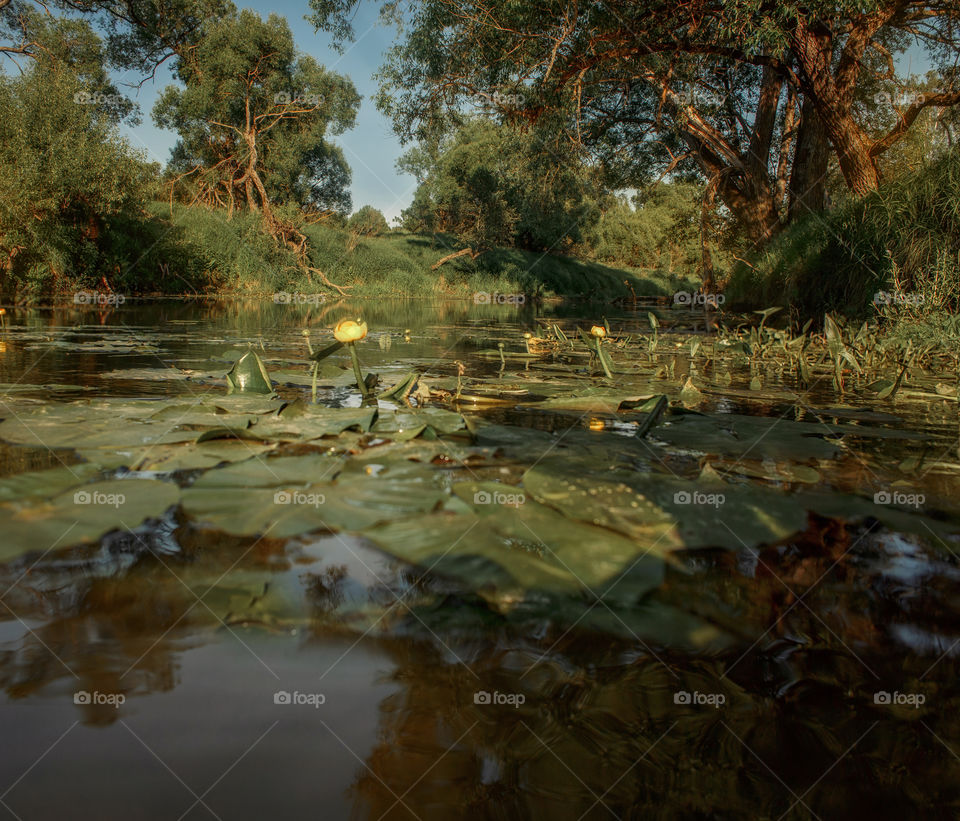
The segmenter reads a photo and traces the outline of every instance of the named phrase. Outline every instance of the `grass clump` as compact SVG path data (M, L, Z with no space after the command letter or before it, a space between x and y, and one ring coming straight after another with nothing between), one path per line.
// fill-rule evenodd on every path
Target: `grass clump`
M750 261L735 268L725 292L729 307L758 308L789 304L803 317L819 316L828 311L859 318L884 305L922 306L926 315L933 311L956 312L960 307L960 150L953 150L916 173L893 180L865 198L847 202L825 215L812 215L790 228Z
M363 298L402 297L473 298L475 294L515 294L590 298L606 300L636 296L668 296L679 290L695 290L696 284L672 272L639 272L563 256L504 248L492 249L474 258L467 254L433 269L434 264L464 245L449 234L421 235L395 229L359 236L353 227L321 223L301 227L308 240L310 264L322 271L331 281L348 288L350 295ZM154 203L150 210L155 218L168 220L171 230L164 243L166 280L155 284L157 292L183 292L185 283L204 282L206 291L233 294L263 294L282 291L306 293L323 290L319 283L306 277L292 252L280 246L264 232L256 214L236 214L228 221L224 212L175 205L171 214L169 203Z

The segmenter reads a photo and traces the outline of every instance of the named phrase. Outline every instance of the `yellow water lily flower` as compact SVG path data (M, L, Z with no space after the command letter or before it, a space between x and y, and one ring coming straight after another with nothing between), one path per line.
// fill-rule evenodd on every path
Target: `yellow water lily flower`
M352 343L363 339L367 334L368 329L366 323L350 320L343 320L336 325L333 332L336 340L342 343Z
M603 326L596 325L592 326L590 332L592 336L599 338L606 338L606 328Z

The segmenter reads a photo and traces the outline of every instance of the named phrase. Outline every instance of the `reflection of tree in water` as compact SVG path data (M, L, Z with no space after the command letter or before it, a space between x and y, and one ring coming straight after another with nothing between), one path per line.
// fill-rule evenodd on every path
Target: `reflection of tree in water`
M390 678L403 688L381 704L381 738L353 786L354 817L361 818L699 818L836 818L957 817L960 738L958 660L948 652L930 677L924 676L949 643L922 654L904 651L883 628L907 617L915 624L942 625L946 604L958 584L945 575L927 583L929 592L912 603L872 595L861 557L845 557L824 584L812 585L838 561L838 545L797 544L761 556L768 569L744 575L730 552L717 552L710 563L701 555L700 577L674 578L668 586L678 597L709 594L738 608L751 624L774 627L749 653L749 642L710 657L655 648L662 663L637 645L574 631L551 649L555 635L538 646L516 636L535 632L519 630L466 640L384 642L397 667ZM927 709L893 708L873 703L880 690L927 693ZM727 702L719 708L674 703L676 692L723 694ZM475 692L525 695L521 706L475 704ZM773 573L789 581L796 594L788 592ZM865 540L864 555L875 549ZM707 591L704 574L714 582Z
M34 695L58 681L66 682L66 690L130 695L172 690L177 684L178 654L218 627L216 591L203 599L214 607L214 613L198 602L191 589L201 596L223 571L225 556L240 556L247 545L244 540L205 534L199 542L196 534L178 531L179 544L172 541L171 528L160 524L136 534L113 534L94 546L75 549L40 560L29 556L0 567L0 589L5 590L0 616L8 635L22 627L21 638L0 645L0 685L12 699ZM78 706L88 723L112 723L120 713L111 705ZM263 564L283 543L262 541L250 553L246 565ZM183 555L173 556L170 551L183 549Z
M324 614L332 612L344 602L345 596L343 587L349 571L345 565L335 565L323 569L320 573L309 573L302 576L305 586L306 594L310 603L319 613Z

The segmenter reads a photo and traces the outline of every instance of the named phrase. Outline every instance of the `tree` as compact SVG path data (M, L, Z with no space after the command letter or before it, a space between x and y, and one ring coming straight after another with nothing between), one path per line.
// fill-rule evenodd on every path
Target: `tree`
M152 77L160 65L175 55L187 53L197 42L205 22L232 13L233 6L230 0L49 0L0 0L0 52L15 60L18 56L34 58L44 46L34 35L29 22L39 14L49 17L52 9L63 11L72 18L79 12L105 32L109 60L116 67L138 71Z
M118 136L116 123L129 112L129 103L108 83L102 44L85 21L27 16L29 39L39 45L34 56L18 77L0 76L0 266L7 287L39 287L59 280L68 282L104 270L112 225L119 220L137 220L155 172Z
M177 58L175 75L183 87L167 87L153 110L157 125L175 130L181 135L171 165L176 174L175 182L190 178L196 186L195 198L232 212L239 207L260 213L268 231L295 250L306 267L306 237L295 226L281 218L274 208L278 203L349 210L349 170L340 151L326 140L328 132L339 133L353 126L360 98L351 82L295 51L292 35L284 18L271 14L265 22L253 11L244 10L209 24L197 46Z
M701 258L700 219L701 186L680 182L671 183L663 182L644 194L633 197L632 204L622 197L603 198L600 219L584 237L585 249L590 257L608 264L640 268L654 266L667 271L694 272Z
M433 145L413 149L402 158L399 167L415 175L420 183L411 205L402 215L407 229L454 233L478 253L496 246L513 246L540 251L563 250L582 240L584 229L597 219L596 188L589 172L565 144L549 134L545 126L524 132L501 125L486 117L477 117L465 122L455 133Z
M370 205L365 205L349 218L347 225L348 231L357 236L379 236L389 231L389 226L382 212Z
M823 205L826 158L833 153L848 189L859 195L875 189L880 179L878 158L907 133L923 109L957 105L960 96L949 65L960 44L960 6L953 0L755 0L725 0L679 5L667 0L615 4L598 0L562 0L548 5L471 0L420 0L407 23L405 41L393 51L383 71L382 107L394 116L401 135L420 138L447 127L465 101L480 98L520 101L500 106L505 117L530 122L556 110L569 112L572 139L602 141L623 132L640 155L657 155L660 174L694 163L708 183L705 197L718 196L740 220L749 235L762 242L779 228L781 220ZM894 57L913 41L922 43L940 63L943 88L896 110L896 123L882 134L870 134L863 119L856 90L879 76L895 82ZM349 37L349 0L311 0L315 25ZM642 156L637 164L651 170Z

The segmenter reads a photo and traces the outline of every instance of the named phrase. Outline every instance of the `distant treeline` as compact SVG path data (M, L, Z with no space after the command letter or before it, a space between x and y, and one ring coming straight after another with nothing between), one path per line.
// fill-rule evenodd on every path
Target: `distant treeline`
M0 263L0 291L21 301L83 285L136 293L267 287L280 281L342 291L390 274L348 261L394 230L423 235L432 250L430 283L456 277L506 275L513 283L583 292L563 276L540 278L542 258L576 260L665 277L696 276L708 292L729 286L744 297L780 295L807 312L829 304L860 312L864 294L878 286L916 288L950 273L949 254L933 261L923 233L955 225L951 157L960 118L960 79L950 57L960 49L960 6L911 0L851 0L815 8L786 1L766 9L725 1L705 10L646 1L612 9L601 1L551 7L556 19L527 4L416 0L406 8L383 4L402 24L397 47L386 54L376 103L411 147L399 164L420 183L396 230L370 205L353 212L348 164L333 138L353 128L361 101L352 81L297 50L285 18L238 9L228 0L9 0L0 11ZM142 115L112 72L147 79L161 63L171 67L175 82L163 91L149 116L179 138L166 166L148 162L120 133ZM343 47L351 39L354 0L308 0L311 21ZM897 74L897 59L911 42L926 47L933 68L923 77ZM244 247L225 254L217 246L224 233ZM895 213L899 239L876 227ZM935 210L918 207L918 189ZM514 268L529 253L529 270Z

